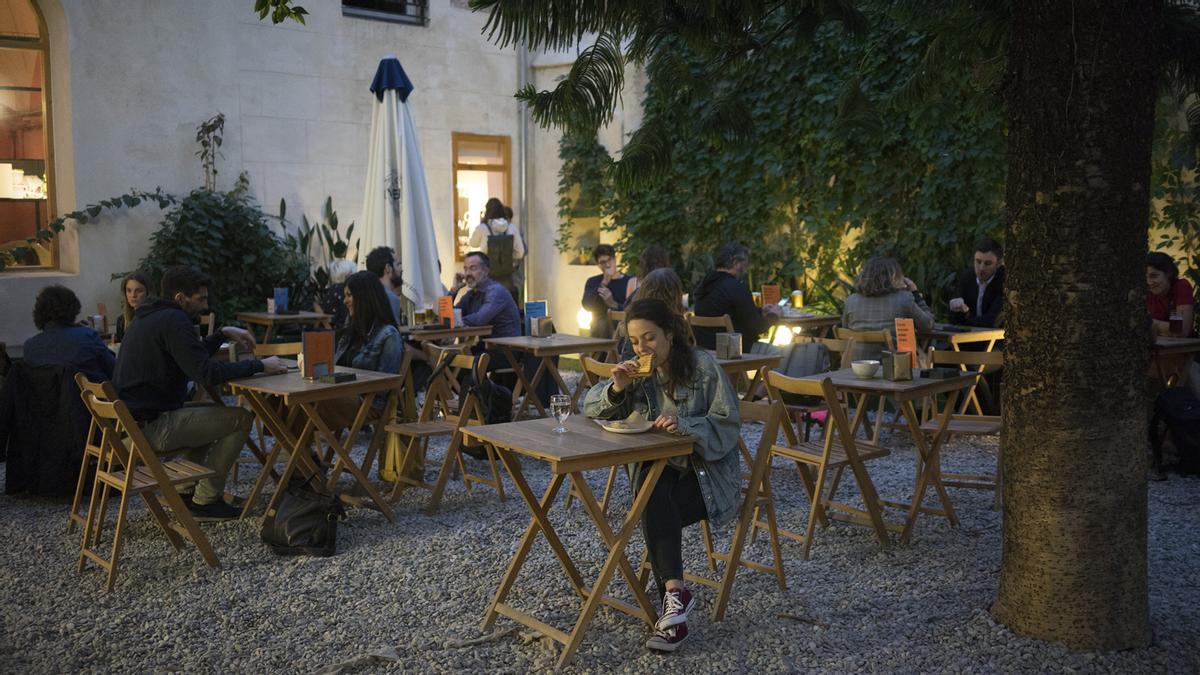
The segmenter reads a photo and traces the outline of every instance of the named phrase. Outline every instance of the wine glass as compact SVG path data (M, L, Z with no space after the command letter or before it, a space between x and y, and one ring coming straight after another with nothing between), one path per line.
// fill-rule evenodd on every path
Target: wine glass
M572 411L571 399L568 395L560 394L551 395L550 402L551 412L557 422L557 426L553 429L557 433L566 433L567 431L564 425L565 420L569 417Z

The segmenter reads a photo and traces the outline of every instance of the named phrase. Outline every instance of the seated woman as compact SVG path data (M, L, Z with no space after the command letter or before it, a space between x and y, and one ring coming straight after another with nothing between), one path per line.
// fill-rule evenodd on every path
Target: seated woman
M740 421L737 397L729 380L711 355L687 344L687 324L680 313L659 300L643 299L630 305L624 324L638 358L653 358L652 375L636 380L637 361L626 361L613 368L612 379L598 383L585 394L584 413L594 419L624 419L636 410L656 427L671 433L690 434L696 438L692 455L671 459L654 488L642 519L643 531L659 594L663 599L663 612L646 647L663 651L675 651L688 636L687 617L694 603L691 592L684 586L682 559L682 528L705 519L716 525L735 516L740 502L741 469L738 448ZM633 484L640 486L644 477L645 464L634 468Z
M647 274L641 285L639 299L657 299L678 312L683 313L683 290L682 283L675 271L669 267L662 267L654 270ZM633 347L627 336L621 330L618 353L623 361L635 358ZM695 339L688 324L687 338L689 345L695 345Z
M90 379L97 382L111 380L115 363L115 355L91 327L76 325L76 319L81 309L81 304L74 292L65 286L54 284L41 289L35 301L33 316L35 325L41 332L25 341L23 349L24 361L30 366L60 365L83 373Z
M636 298L636 294L639 287L653 271L664 268L669 268L671 265L669 252L662 246L657 244L651 244L645 248L639 258L636 274L628 280L625 293L625 306L628 307Z
M1146 278L1148 289L1146 300L1147 311L1153 321L1154 331L1157 335L1176 335L1186 337L1194 335L1195 303L1193 288L1187 280L1179 277L1178 267L1171 257L1161 252L1154 252L1147 255L1146 262ZM1173 313L1178 315L1181 328L1175 331L1171 330L1171 317Z
M114 343L122 342L126 330L133 319L135 311L149 295L150 283L146 274L140 271L135 271L125 276L121 282L122 296L122 314L117 319L114 331Z
M846 299L843 311L842 326L853 331L870 331L887 330L894 333L894 319L899 318L912 318L917 332L932 330L934 322L934 317L914 282L905 276L898 262L890 257L874 257L867 260L855 283L856 291ZM882 344L855 343L853 359L878 359L883 348Z
M340 331L334 353L335 364L339 367L393 373L399 373L402 362L404 343L396 325L389 301L377 276L368 271L360 271L349 276L345 281L344 300L348 316L345 328ZM322 417L335 431L347 428L352 424L361 401L357 395L321 402L318 406ZM375 407L380 410L384 401L377 396Z

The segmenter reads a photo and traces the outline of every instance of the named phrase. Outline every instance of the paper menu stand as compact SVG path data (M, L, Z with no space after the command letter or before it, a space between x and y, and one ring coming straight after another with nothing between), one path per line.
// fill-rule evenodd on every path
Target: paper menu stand
M302 335L302 352L304 357L303 374L304 378L311 380L334 374L334 331L305 331Z
M764 284L761 288L761 294L763 307L774 304L778 304L781 299L781 286L776 284Z
M453 296L441 296L438 300L437 311L438 321L445 327L452 328L456 327L455 321L454 300Z
M550 317L538 317L533 319L530 325L530 335L533 337L549 337L555 333L555 327L553 321Z
M911 356L911 367L916 369L917 365L916 359L917 349L916 333L913 319L909 318L898 318L894 320L896 336L896 352L908 352Z
M543 300L526 302L524 306L525 312L525 335L530 336L534 336L533 326L536 319L542 318L548 316L548 309L547 302Z

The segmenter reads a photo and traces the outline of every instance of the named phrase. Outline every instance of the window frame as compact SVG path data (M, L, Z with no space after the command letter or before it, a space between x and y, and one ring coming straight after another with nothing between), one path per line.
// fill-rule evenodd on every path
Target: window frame
M54 155L52 109L52 84L49 33L43 12L36 0L26 0L33 10L37 20L39 34L36 39L0 34L0 48L9 49L21 49L40 52L42 57L43 80L42 85L42 118L44 131L46 188L46 202L47 220L42 229L49 229L49 224L57 218L56 198L57 192ZM53 232L48 244L51 249L51 265L31 265L15 264L7 266L0 274L61 269L60 242L60 233Z
M429 0L405 0L406 5L415 6L419 11L418 15L403 14L382 10L365 8L345 5L345 0L342 0L341 6L343 16L410 25L423 26L429 26Z
M512 181L512 138L508 135L490 135L465 132L451 132L452 140L452 199L454 214L452 234L456 262L461 262L465 257L458 244L458 237L457 225L463 215L459 210L458 189L458 170L481 171L500 171L503 175L503 203L511 207ZM502 164L490 164L486 165L459 163L459 146L465 142L500 143Z

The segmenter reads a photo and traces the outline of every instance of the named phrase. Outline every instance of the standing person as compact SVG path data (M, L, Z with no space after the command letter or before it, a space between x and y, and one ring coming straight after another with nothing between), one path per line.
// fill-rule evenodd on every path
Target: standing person
M634 300L639 285L646 279L647 275L658 269L671 267L670 254L662 245L652 244L645 248L640 256L635 276L630 278L627 284L625 305L629 304Z
M616 263L616 253L614 247L608 244L600 244L593 250L592 259L602 273L586 280L581 305L592 314L592 334L597 337L611 337L613 325L608 319L607 311L619 309L626 303L626 288L630 278L618 270Z
M842 325L848 329L858 331L894 330L894 319L899 318L912 318L917 332L932 330L935 319L914 282L905 276L898 262L891 257L872 257L865 263L855 283L856 291L846 299L843 312ZM853 359L877 359L883 347L877 344L861 344L855 343Z
M219 520L239 517L241 511L222 501L228 471L239 455L248 435L254 414L244 408L215 405L185 405L188 380L211 387L260 372L279 374L287 372L286 364L274 357L225 363L212 358L224 340L236 341L251 352L255 345L254 336L244 329L226 326L203 340L198 337L193 321L207 310L211 277L190 267L173 267L163 275L161 298L150 298L136 310L134 321L129 324L113 376L114 386L136 420L143 425L143 431L156 452L165 453L184 448L195 448L187 457L216 471L216 476L199 481L192 492L180 491L194 517L200 520Z
M114 330L114 342L119 343L123 340L124 334L129 324L133 319L134 313L137 308L149 295L150 282L146 274L140 271L135 271L125 276L121 282L122 296L122 314L117 318Z
M112 378L115 362L115 355L104 343L99 334L89 326L76 325L76 319L81 309L81 304L74 292L65 286L55 284L43 288L37 295L33 310L33 318L35 325L41 332L25 341L23 348L23 357L26 365L33 367L51 365L59 365L84 374L94 382L106 381Z
M402 276L396 265L394 251L387 247L377 247L368 253L365 263L367 270L373 273L379 280L383 287L397 325L402 325L401 301L397 292L402 283Z
M730 242L720 248L715 257L716 269L708 273L694 291L696 316L717 317L728 314L732 321L734 331L741 334L743 343L751 346L745 351L755 353L768 353L774 350L770 345L758 342L759 337L765 334L782 312L780 306L772 304L761 309L755 306L752 294L743 281L749 265L749 249L737 242ZM694 331L697 343L705 349L715 349L717 328L696 327Z
M973 266L960 272L957 283L957 296L948 301L952 323L980 327L996 327L1003 304L1003 290L1005 275L1002 247L995 239L983 238L975 246Z
M1146 298L1147 311L1153 322L1155 333L1159 335L1172 335L1170 320L1173 313L1177 315L1182 328L1180 336L1190 336L1194 334L1195 304L1193 288L1187 280L1179 277L1178 267L1172 257L1160 252L1154 252L1147 255L1146 262L1146 277L1148 292Z
M657 428L695 437L692 455L670 459L652 493L642 519L643 532L663 610L647 648L674 652L688 636L687 618L695 602L683 579L682 528L706 519L715 526L735 516L740 499L741 467L737 449L740 430L738 403L734 388L711 354L687 345L687 326L681 314L657 299L636 300L629 309L624 323L637 356L652 358L654 371L650 378L634 379L638 361L626 361L614 367L611 378L592 387L585 396L584 413L593 419L624 419L637 410ZM641 487L646 464L636 466L632 483Z
M479 225L475 228L469 238L468 245L473 249L486 251L488 237L495 236L509 235L513 237L513 252L512 256L514 265L524 257L525 249L519 230L511 220L511 211L498 199L493 197L486 202L484 214Z

